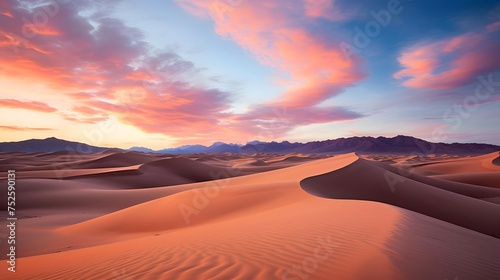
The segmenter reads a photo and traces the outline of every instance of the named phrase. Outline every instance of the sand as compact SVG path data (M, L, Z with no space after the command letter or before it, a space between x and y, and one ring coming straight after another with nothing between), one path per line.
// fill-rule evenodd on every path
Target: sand
M494 202L500 199L498 153L466 158L427 158L423 161L411 156L384 156L368 158L351 154L322 158L299 155L236 155L226 154L173 156L136 153L105 152L69 158L64 154L0 154L0 168L7 170L13 166L21 166L25 171L18 171L19 204L17 273L9 273L5 267L0 272L1 279L335 279L498 279L500 272L499 205Z

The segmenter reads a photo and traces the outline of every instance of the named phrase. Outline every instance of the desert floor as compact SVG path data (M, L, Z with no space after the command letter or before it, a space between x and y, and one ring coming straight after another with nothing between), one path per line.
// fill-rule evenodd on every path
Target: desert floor
M7 216L7 170L16 169L16 213L18 218L16 232L16 273L9 272L7 262L6 226L1 231L1 279L316 279L500 279L500 153L470 157L445 156L362 155L309 156L300 154L280 155L263 154L249 155L217 154L180 156L110 151L96 154L48 153L0 153L1 214L0 219L5 223Z

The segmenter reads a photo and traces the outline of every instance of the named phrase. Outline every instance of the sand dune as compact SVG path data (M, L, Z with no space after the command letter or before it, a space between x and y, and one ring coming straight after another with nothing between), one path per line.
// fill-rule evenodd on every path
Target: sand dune
M214 180L220 178L221 173L228 177L240 176L257 172L252 169L229 169L232 171L227 173L228 168L224 168L210 165L183 158L168 158L149 162L140 165L135 169L124 169L108 172L91 173L82 175L72 175L76 181L89 182L98 185L103 185L120 189L125 188L133 189L134 188L146 188L164 186L169 186Z
M21 244L17 272L13 274L0 273L12 279L453 279L495 279L500 273L499 255L500 240L491 236L498 234L497 218L500 205L485 201L484 197L498 195L497 189L427 177L415 174L406 178L394 173L400 169L384 164L363 160L352 154L314 160L271 171L234 177L242 168L230 168L256 159L225 155L201 161L186 158L158 159L131 166L100 165L106 161L102 154L93 158L96 164L81 168L89 174L58 180L47 178L19 179L23 186L18 195L22 199L19 238ZM156 180L170 181L180 178L211 181L147 188ZM259 159L279 165L287 156L280 158L260 154ZM385 173L404 180L392 188L386 182ZM205 164L212 161L223 163L227 168ZM123 162L135 163L135 155ZM327 199L320 196L350 199ZM118 172L138 172L127 175ZM208 177L214 170L217 176Z
M495 158L492 162L494 165L500 166L500 156L499 156Z
M305 179L301 183L302 188L310 194L328 198L368 200L381 202L397 206L483 233L496 237L500 237L500 223L497 222L500 215L500 205L493 204L450 191L428 184L407 178L381 168L362 159L342 169L318 176ZM491 191L488 197L500 197L500 190L484 189L477 192Z
M76 167L80 169L85 168L93 168L91 169L100 168L123 167L136 165L140 164L144 164L159 159L154 156L141 153L133 152L124 152L122 153L118 153L108 154L102 157L96 159L92 159L81 163Z
M268 164L264 161L265 160L259 159L257 160L252 162L251 161L250 165L257 166L264 166Z
M54 152L52 153L35 153L31 154L19 153L0 153L0 171L4 171L9 168L12 169L14 165L18 167L16 170L24 171L35 170L48 170L65 168L66 169L74 169L81 165L80 164L106 156L105 153L86 154L82 154L74 152Z
M479 198L479 199L495 197L500 195L499 190L492 189L487 185L494 184L494 180L487 181L485 185L478 181L474 183L476 184L464 182L456 182L453 180L442 180L441 177L446 176L454 176L470 174L471 173L459 174L440 175L428 176L424 176L405 170L400 169L394 166L376 162L371 163L394 174L405 178L394 176L385 172L383 176L390 177L385 179L396 183L403 182L406 178L438 188L475 198ZM494 172L483 172L477 173L482 179L494 179L498 173Z
M411 164L410 166L414 172L425 175L459 174L463 173L494 172L500 172L500 166L492 162L498 161L499 152L495 152L489 154L473 157L467 157L454 159L450 159L438 161L432 161L420 164Z
M496 172L486 173L472 173L454 174L436 175L432 178L437 178L445 180L459 182L463 183L476 185L483 186L500 189L500 172Z

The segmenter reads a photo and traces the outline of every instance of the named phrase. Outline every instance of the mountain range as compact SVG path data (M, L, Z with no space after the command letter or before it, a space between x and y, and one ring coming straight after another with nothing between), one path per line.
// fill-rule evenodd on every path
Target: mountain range
M143 147L133 147L127 150L151 153L185 154L202 153L245 153L249 154L258 153L296 153L311 154L322 153L337 154L354 152L364 154L384 153L405 154L450 154L463 155L484 154L500 150L500 146L489 144L467 143L434 143L408 136L400 135L392 138L380 137L353 137L303 143L296 142L292 143L287 141L279 142L267 142L255 141L249 142L245 145L217 142L209 146L199 145L187 145L179 147L156 150ZM45 139L33 139L16 142L6 142L0 143L0 152L52 152L65 151L83 153L92 153L110 150L122 150L114 148L98 147L82 143L63 140L53 137Z
M22 152L26 153L37 152L57 152L64 151L68 152L85 153L93 153L102 152L108 150L121 150L121 149L101 147L94 146L83 143L64 140L53 137L43 139L33 139L16 142L0 142L0 152Z

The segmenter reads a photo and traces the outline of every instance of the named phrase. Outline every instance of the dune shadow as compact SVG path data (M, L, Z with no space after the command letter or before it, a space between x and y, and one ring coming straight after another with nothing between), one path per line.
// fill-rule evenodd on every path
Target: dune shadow
M500 166L500 156L499 156L493 160L492 163L495 165ZM500 152L499 153L500 155Z
M382 163L371 162L363 159L359 159L353 163L340 169L324 174L307 178L300 182L301 188L310 194L323 198L363 200L379 202L389 204L419 213L495 237L500 238L500 225L497 221L500 214L500 205L481 200L482 197L500 197L500 190L472 185L430 178L414 174L410 174L409 178L399 175L396 168Z

